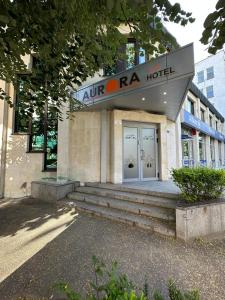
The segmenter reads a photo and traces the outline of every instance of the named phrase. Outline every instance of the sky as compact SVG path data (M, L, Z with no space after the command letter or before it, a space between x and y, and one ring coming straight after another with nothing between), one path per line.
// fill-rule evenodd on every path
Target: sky
M195 18L195 22L189 24L184 27L180 25L175 24L168 22L165 23L165 27L169 30L172 35L174 35L178 42L182 46L194 42L194 47L195 63L205 58L209 55L207 51L207 45L200 44L199 40L203 31L203 25L204 21L208 14L215 10L215 6L218 0L169 0L173 4L177 2L180 3L182 9L188 12L192 12L192 16Z

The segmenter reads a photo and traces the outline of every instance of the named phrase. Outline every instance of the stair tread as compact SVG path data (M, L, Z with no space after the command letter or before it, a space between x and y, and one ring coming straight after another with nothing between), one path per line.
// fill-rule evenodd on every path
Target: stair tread
M171 208L174 209L176 206L176 201L171 199L165 198L160 198L159 196L149 195L139 194L131 192L120 191L107 189L106 188L104 189L96 187L89 187L83 186L85 187L76 187L75 191L88 194L94 194L99 196L103 196L132 202L141 203L147 204L155 206Z
M149 190L136 187L131 187L120 184L105 183L93 182L89 182L85 183L86 188L87 187L94 187L98 188L107 189L115 191L115 190L120 191L125 191L129 192L134 193L145 195L152 195L158 197L163 197L175 200L179 199L180 195L180 193L178 192L169 192L163 191Z
M175 236L175 223L172 223L164 222L160 220L154 218L142 216L134 215L136 214L129 213L112 208L108 208L95 205L88 203L83 202L85 201L77 201L73 203L77 207L78 211L79 209L92 213L96 214L96 215L112 219L113 220L129 223L136 226L154 231L159 233L164 234L171 236Z
M97 205L108 207L110 207L123 210L123 211L127 211L142 215L151 216L169 221L174 221L175 219L175 209L154 206L150 206L145 204L133 202L126 201L118 199L107 197L97 195L87 194L79 192L73 192L67 195L67 197L71 200L80 201L84 200L89 203L93 203Z

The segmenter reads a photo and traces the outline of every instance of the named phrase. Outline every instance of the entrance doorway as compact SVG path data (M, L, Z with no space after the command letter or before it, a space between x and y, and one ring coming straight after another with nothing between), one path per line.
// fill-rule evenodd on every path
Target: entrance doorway
M159 178L158 177L158 160L157 137L157 130L156 125L141 123L127 122L123 124L123 179L125 182L132 181L145 181Z

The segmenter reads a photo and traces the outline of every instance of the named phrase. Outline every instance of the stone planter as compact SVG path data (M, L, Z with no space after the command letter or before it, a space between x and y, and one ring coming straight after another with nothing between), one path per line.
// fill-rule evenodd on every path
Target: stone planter
M41 180L39 181L33 181L31 184L31 195L33 198L38 199L44 202L53 203L57 201L58 200L65 198L68 193L73 192L76 186L79 186L79 182L73 181L58 181L60 182L54 181L49 181Z
M213 202L205 203L201 203L194 205L189 205L181 204L176 207L176 237L183 240L187 241L195 238L200 237L208 236L218 234L225 232L225 199L221 199L212 203Z

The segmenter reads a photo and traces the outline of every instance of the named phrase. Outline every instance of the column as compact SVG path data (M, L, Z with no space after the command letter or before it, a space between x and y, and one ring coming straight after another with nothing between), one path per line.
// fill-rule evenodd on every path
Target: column
M219 153L218 144L218 140L215 139L214 143L215 147L215 167L218 168L219 166Z
M176 134L176 142L177 140L176 145L176 167L178 168L182 167L182 148L181 131L181 122L180 113L179 115L176 122L175 126Z
M210 136L207 135L205 141L206 151L206 155L207 167L210 167L212 165L211 162L211 158L210 143Z
M62 121L58 120L58 135L57 156L57 179L68 179L69 177L70 156L69 150L70 148L70 124L71 120L67 118L67 111L69 110L67 106L62 107L63 120Z
M108 115L106 110L102 110L101 113L101 137L100 141L101 145L100 156L100 179L101 183L106 183L107 179L108 153L108 142L109 128L109 124Z
M0 125L1 133L2 133L0 137L1 138L0 151L0 199L4 197L5 186L5 182L6 162L7 143L8 127L8 114L9 106L7 102L3 100L2 104L3 108L1 114L0 120L2 120ZM5 85L4 89L7 95L8 93L9 95L9 84L5 82Z
M197 130L195 135L193 135L193 151L194 153L193 152L194 162L194 166L198 166L199 164L199 133Z

